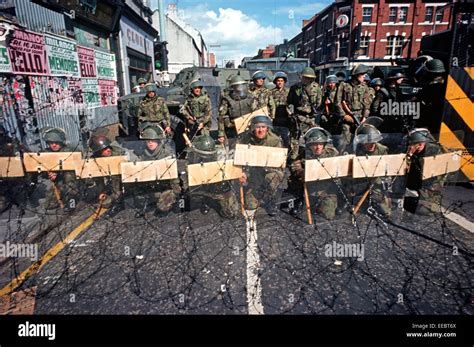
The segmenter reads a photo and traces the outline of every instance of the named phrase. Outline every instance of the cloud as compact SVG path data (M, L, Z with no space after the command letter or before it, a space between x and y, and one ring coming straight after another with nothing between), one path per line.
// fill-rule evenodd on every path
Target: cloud
M282 42L284 38L291 38L301 29L292 24L281 28L270 25L266 26L262 25L255 19L238 10L231 8L219 8L218 12L213 11L208 9L206 5L199 5L179 10L182 19L200 31L210 51L215 52L219 63L224 59L231 59L236 60L238 64L244 56L253 56L257 54L259 49L264 48L269 44L277 44ZM210 47L210 45L218 45L221 47Z
M288 14L290 19L291 15L296 16L302 16L308 19L314 16L318 12L325 8L330 2L316 2L314 3L309 3L301 5L285 6L279 7L272 11L272 15L277 15Z

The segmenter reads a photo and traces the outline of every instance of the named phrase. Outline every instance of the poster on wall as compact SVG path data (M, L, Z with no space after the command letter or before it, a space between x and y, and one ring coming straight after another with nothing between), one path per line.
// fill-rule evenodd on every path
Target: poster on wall
M117 80L116 68L115 55L98 51L96 49L95 54L97 73L97 77L100 79Z
M117 105L117 103L116 82L111 80L98 80L99 91L100 97L100 102L101 106L108 106Z
M77 46L77 51L79 63L80 71L80 76L86 78L93 78L97 77L95 58L94 51L93 49L88 48L80 46Z
M30 31L26 31L14 30L11 40L8 47L8 51L11 63L12 72L17 74L40 75L48 75L49 73L48 69L44 39L44 36Z
M51 75L56 76L61 76L80 77L78 56L77 53L77 47L75 42L45 34L44 37L49 66Z
M99 107L100 105L100 101L98 84L98 80L95 78L82 78L81 83L82 81L82 88L83 100L87 108L92 108Z
M0 72L11 72L11 68L10 59L8 54L7 49L4 45L0 43Z

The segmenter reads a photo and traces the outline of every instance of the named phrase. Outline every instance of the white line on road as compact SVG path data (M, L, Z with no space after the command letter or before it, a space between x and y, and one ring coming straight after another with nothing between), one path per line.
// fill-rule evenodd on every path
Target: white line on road
M474 223L468 220L464 217L454 212L449 212L445 214L444 215L444 216L465 229L472 233L474 233Z
M248 313L253 315L258 314L263 314L264 312L262 302L262 293L261 280L259 276L260 266L260 261L257 244L257 233L256 222L254 218L254 213L246 218L247 236L247 250L246 254L247 262L247 291Z

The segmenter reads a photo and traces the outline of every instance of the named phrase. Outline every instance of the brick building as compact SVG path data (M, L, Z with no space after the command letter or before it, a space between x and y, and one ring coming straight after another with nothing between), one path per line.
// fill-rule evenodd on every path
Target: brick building
M299 56L309 58L313 67L321 72L321 79L328 74L345 69L349 69L354 65L361 62L374 66L390 66L392 61L397 58L416 57L420 48L420 44L422 36L448 29L451 15L451 5L455 0L438 1L434 0L337 0L308 20L303 22L302 35L302 49Z

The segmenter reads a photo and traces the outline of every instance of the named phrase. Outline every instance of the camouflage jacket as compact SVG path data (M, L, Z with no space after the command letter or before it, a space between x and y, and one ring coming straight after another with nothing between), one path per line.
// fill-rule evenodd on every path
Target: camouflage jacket
M89 188L95 190L96 195L101 193L105 193L110 196L115 200L115 199L119 198L122 192L121 189L121 180L120 176L105 176L101 177L97 177L91 179L94 184ZM116 146L111 146L112 152L111 156L120 156L125 155L125 151L121 148ZM93 154L93 158L100 158L100 156L94 156Z
M170 116L168 108L164 99L160 97L156 96L152 98L145 96L139 105L138 114L138 123L151 122L158 123L161 127L165 128L170 126Z
M276 108L275 111L274 126L283 126L288 127L290 126L287 108L287 102L289 90L288 88L283 88L280 90L276 88L271 91L273 99L274 99Z
M275 102L273 98L271 90L270 90L265 87L258 88L253 85L249 90L249 95L254 101L255 109L259 109L267 106L269 114L267 115L273 120L275 116Z
M228 136L235 137L236 133L234 119L250 113L256 109L255 100L250 97L242 100L236 100L233 98L231 92L227 94L223 94L220 105L219 109L218 124L218 137L224 136Z
M337 100L336 104L339 111L340 116L344 116L346 113L343 107L343 102L345 102L351 112L358 114L363 117L368 117L370 112L371 99L369 93L369 87L364 84L360 84L354 80L350 80L352 81L341 83L339 86L337 96Z
M379 143L376 143L376 147L374 151L372 152L367 152L362 144L359 145L356 151L356 155L359 156L374 156L387 155L388 153L388 147L385 146Z
M207 94L201 94L200 96L196 96L190 92L184 104L183 109L183 114L186 118L188 125L193 126L197 120L197 123L203 123L205 128L210 128L211 124L212 107L210 99Z
M324 114L328 115L337 114L336 101L338 88L337 87L332 90L326 88L324 91L321 107Z
M291 87L289 92L288 99L288 105L293 105L296 114L312 118L314 110L320 108L322 100L322 92L320 87L318 83L313 82L305 86L299 83Z

